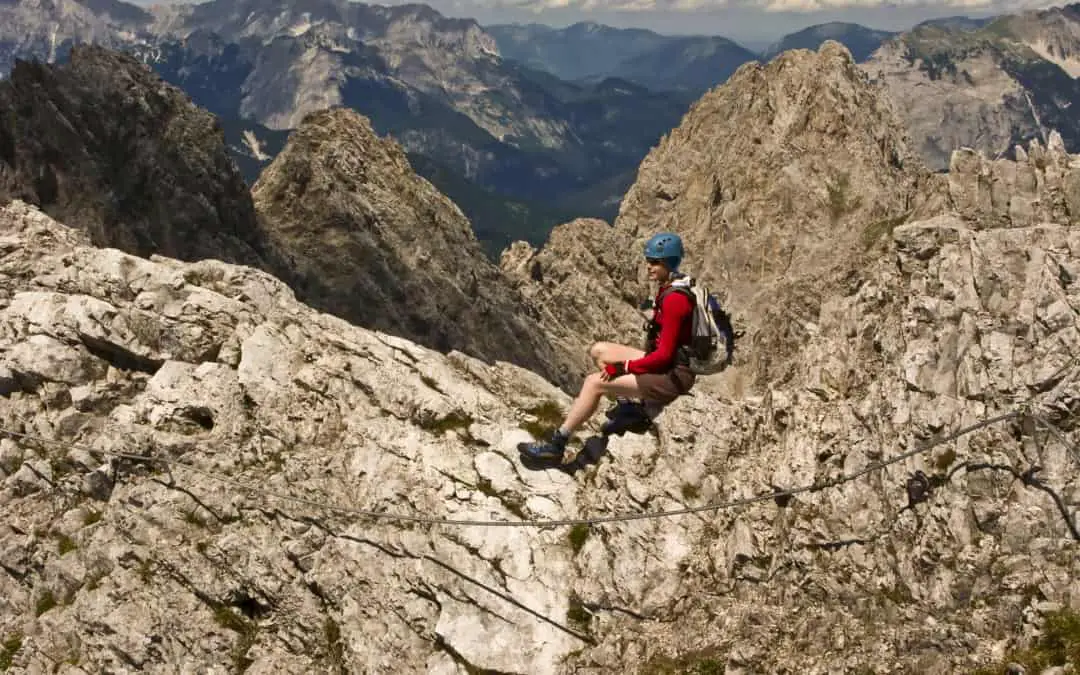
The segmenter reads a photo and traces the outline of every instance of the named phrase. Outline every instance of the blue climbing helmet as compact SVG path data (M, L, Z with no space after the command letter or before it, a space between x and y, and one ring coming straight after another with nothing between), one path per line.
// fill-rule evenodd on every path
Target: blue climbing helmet
M644 254L646 259L662 259L671 271L677 271L684 254L682 240L676 233L664 232L653 236L645 243Z

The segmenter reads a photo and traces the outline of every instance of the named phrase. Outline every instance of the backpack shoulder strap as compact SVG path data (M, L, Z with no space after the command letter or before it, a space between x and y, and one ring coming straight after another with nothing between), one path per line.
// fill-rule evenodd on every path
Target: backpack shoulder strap
M684 276L678 278L667 287L660 295L658 303L662 303L663 299L669 294L673 292L677 292L684 295L694 303L696 302L696 297L694 292L694 288L696 284L694 279L688 276Z

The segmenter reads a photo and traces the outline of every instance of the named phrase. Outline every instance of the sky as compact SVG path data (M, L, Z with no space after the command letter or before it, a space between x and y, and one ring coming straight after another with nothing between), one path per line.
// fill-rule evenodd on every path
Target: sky
M446 16L474 18L482 24L503 23L539 23L559 27L586 20L617 27L640 27L668 34L704 34L725 36L751 49L759 49L787 34L815 24L836 21L850 22L887 30L905 30L925 19L959 15L979 17L1062 5L1066 3L1041 0L425 0ZM367 0L382 4L397 4L396 0Z

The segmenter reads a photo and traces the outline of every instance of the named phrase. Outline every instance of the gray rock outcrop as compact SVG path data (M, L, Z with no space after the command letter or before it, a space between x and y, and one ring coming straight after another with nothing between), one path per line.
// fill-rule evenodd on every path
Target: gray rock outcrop
M188 261L209 257L271 269L280 276L287 274L275 260L257 220L248 188L227 153L216 117L194 106L183 92L163 82L146 66L126 55L94 45L73 48L69 63L59 66L20 61L8 79L0 82L0 204L14 197L36 204L67 225L87 230L96 245L114 247L143 256L158 253Z
M851 280L851 291L824 302L790 381L737 401L703 391L668 408L656 434L614 438L602 463L573 475L523 470L513 448L569 400L537 375L504 363L489 365L356 327L298 304L286 285L259 271L212 261L147 260L89 246L83 235L16 201L0 212L0 350L7 395L0 399L0 497L8 527L1 533L0 626L13 667L32 672L58 662L77 663L79 671L201 669L224 663L253 672L370 671L548 673L714 667L819 673L871 669L953 672L999 661L1037 640L1047 615L1080 605L1080 561L1072 535L1080 493L1071 418L1080 394L1077 318L1080 236L1064 224L973 230L953 215L899 226L891 233L896 249ZM834 488L694 515L570 528L487 528L376 520L311 504L430 517L504 521L647 512L729 501L851 474L958 427L1013 408L1034 394L1035 411L1062 430L1064 444L1029 416L1001 422ZM910 504L903 485L915 470L927 474L926 500ZM312 501L283 502L240 484ZM217 476L159 464L151 459L176 460ZM105 451L148 457L110 461Z
M755 159L782 164L794 137L736 169L698 157L699 175L654 158L615 228L587 219L565 225L540 252L515 245L501 261L523 298L565 335L630 331L641 240L653 228L686 227L693 271L711 270L737 292L739 273L768 289L730 301L759 331L750 349L787 343L744 389L705 382L664 411L652 433L611 438L606 456L574 473L523 469L514 447L557 420L569 398L542 376L516 366L437 351L318 312L267 273L214 260L190 263L93 247L87 237L18 200L0 209L0 509L0 660L18 671L199 671L505 673L636 672L968 672L984 667L1080 666L1052 643L1080 618L1080 458L1075 415L1080 399L1080 234L1057 204L1071 156L1046 164L1035 207L1026 216L971 187L983 164L958 158L949 180L929 180L917 165L884 169L900 141L862 124L840 99L877 109L844 55L829 45L770 63L767 79L742 75L773 98L755 99L764 112L795 90L809 97L770 114L776 129L801 128L824 150L848 148L850 211L800 199L787 217ZM326 152L280 166L284 223L315 215L344 233L401 237L383 209L397 193L430 196L421 183L364 171L364 158L394 151L357 127ZM426 521L422 518L505 522L638 515L712 505L694 513L579 525L487 526ZM765 246L771 236L798 250L786 272L741 268L748 245ZM468 231L432 205L423 244L467 247ZM799 195L828 190L835 166L806 156ZM421 280L432 296L458 284L454 269ZM700 138L673 132L686 148L705 147L715 128L701 121ZM305 234L293 250L314 259L324 242ZM587 290L594 312L572 324L586 306L560 307ZM1014 415L949 439L956 430L1006 413ZM716 251L721 224L738 241ZM701 191L719 176L735 191ZM829 87L783 79L794 70ZM904 205L903 219L872 220ZM776 488L819 486L774 498ZM863 131L881 153L851 139ZM753 132L750 116L726 118Z
M981 227L1027 226L1045 222L1075 224L1080 221L1080 162L1066 151L1060 134L1051 130L1046 147L1034 140L1025 148L1017 146L1014 152L1016 159L990 159L974 149L964 148L953 154L948 175L948 188L950 207Z

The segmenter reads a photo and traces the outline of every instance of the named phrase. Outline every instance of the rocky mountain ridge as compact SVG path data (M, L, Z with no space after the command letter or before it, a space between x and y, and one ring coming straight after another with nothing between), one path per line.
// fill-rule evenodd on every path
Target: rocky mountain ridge
M860 263L868 230L935 212L935 204L944 201L944 186L936 182L912 149L898 116L879 85L871 83L842 45L829 41L817 52L790 50L767 64L747 63L724 84L705 95L643 161L635 182L622 201L613 229L567 225L568 233L553 232L550 250L519 246L504 255L502 267L553 313L560 315L567 335L640 334L640 319L632 312L585 312L563 297L576 294L566 279L583 279L579 259L604 255L600 268L613 274L611 303L648 296L644 267L635 258L648 235L665 229L679 232L688 248L683 267L718 289L747 331L748 377L764 384L785 367L771 365L801 344L800 318L825 300L837 269ZM595 304L600 291L587 294Z
M524 470L513 448L569 402L564 394L526 370L429 351L403 340L358 328L298 304L285 285L258 271L211 261L146 260L88 246L85 236L16 201L0 210L2 382L0 428L22 434L2 439L0 494L9 526L1 533L0 620L5 660L23 671L67 661L70 670L232 667L293 672L398 669L457 674L486 669L512 673L561 673L584 669L671 672L721 668L819 673L857 670L951 672L1010 662L1067 666L1070 652L1054 652L1040 636L1059 639L1080 606L1080 569L1070 529L1080 497L1075 458L1039 418L1071 438L1078 385L1076 314L1080 243L1065 224L972 228L950 215L896 227L890 248L823 306L788 379L754 395L715 395L707 386L664 411L657 434L612 438L607 458L572 475ZM268 498L174 465L165 473L153 459L169 459L281 494L374 512L499 521L638 513L722 502L869 470L870 477L795 497L679 517L568 528L482 528L373 520ZM1011 410L1034 393L1036 414L992 425L878 471L873 464L958 427ZM917 470L928 477L922 496L903 487ZM149 459L109 460L106 451Z
M90 42L115 47L135 39L140 27L152 21L152 15L135 5L120 1L82 2L75 0L21 0L0 4L0 75L6 77L14 66L16 59L34 56L43 61L51 63L65 54L73 44Z
M0 49L6 58L64 59L72 44L100 41L135 54L222 119L223 126L267 143L266 150L274 150L273 131L293 129L305 115L336 104L354 108L371 118L381 134L393 134L413 155L421 155L440 168L429 173L432 180L451 169L458 177L441 182L447 190L467 180L455 195L500 246L512 240L486 203L472 204L486 191L490 200L506 202L503 212L525 211L527 216L510 220L542 235L560 218L558 200L585 206L585 214L611 216L605 193L595 199L578 197L631 170L661 133L675 124L689 101L646 91L621 81L574 85L500 60L491 39L475 22L444 17L425 5L386 7L347 2L318 3L310 7L267 0L223 0L199 5L158 7L153 22L134 18L124 23L100 18L106 40L90 29L64 29L62 9L32 0L21 0L3 9L13 19L1 26L35 24L37 33L50 36L50 48L0 31ZM251 170L265 163L237 141L231 142L239 161ZM93 7L78 5L80 12L93 14Z
M565 470L529 471L518 461L516 443L546 434L569 404L568 395L533 371L428 348L318 312L267 273L211 259L189 263L93 247L88 236L17 200L0 208L0 502L0 662L28 672L63 664L69 672L231 668L250 672L373 671L559 673L590 671L944 672L1079 665L1080 573L1075 409L1079 398L1080 236L1072 225L1080 162L1055 135L1047 147L1030 145L1018 162L958 152L949 175L935 177L920 163L890 102L841 45L827 42L818 52L793 51L766 65L749 64L704 98L647 158L614 226L592 219L566 223L539 252L518 244L504 255L503 270L558 350L578 354L584 340L640 335L635 303L646 293L639 244L656 229L677 229L691 245L686 268L715 282L748 331L735 367L667 407L652 433L611 438L604 453ZM468 271L487 274L462 214L409 170L401 149L351 111L313 114L255 188L255 206L302 275L321 265L349 280L372 264L380 281L403 280L394 308L416 301L431 318L470 316L460 299L495 290L495 274L468 290ZM388 515L499 522L635 515L634 520L522 527L390 520ZM387 322L386 302L361 277L354 293ZM945 442L944 434L1008 412L1015 415ZM668 518L637 515L710 505L715 507ZM830 485L772 499L777 487ZM439 276L400 279L423 262ZM237 484L294 497L289 503Z
M0 200L23 199L87 232L93 243L144 257L163 255L193 262L208 258L256 267L288 283L305 302L357 324L387 330L444 352L456 349L487 360L503 359L524 365L564 386L576 382L582 371L585 355L554 350L524 301L484 256L469 223L457 206L414 172L398 143L375 135L368 121L353 111L338 109L316 114L296 131L250 192L228 157L216 119L131 56L99 47L77 46L63 67L20 62L10 81L0 82Z
M695 97L725 80L741 64L756 59L757 55L734 41L720 36L672 36L641 29L621 29L586 21L559 29L537 24L498 24L485 26L483 30L493 36L501 56L550 73L562 79L574 81L600 80L612 77L624 79L657 91L685 91Z
M808 27L785 36L761 53L764 60L771 60L781 53L791 49L809 49L815 51L827 40L832 40L843 44L851 53L856 62L863 62L888 39L898 34L894 31L883 31L848 22L829 22Z
M231 152L251 184L282 145L282 136L309 112L340 104L364 112L381 134L391 134L402 143L424 175L453 197L476 224L492 257L520 235L537 247L553 225L579 215L614 219L636 165L665 132L676 125L692 99L651 92L630 80L652 86L704 76L690 91L703 91L755 56L718 38L672 38L587 24L556 32L527 29L526 42L553 40L565 54L592 40L610 45L613 79L574 84L516 65L500 54L498 30L443 16L423 5L389 8L352 3L282 4L273 0L227 0L148 11L119 2L106 5L22 0L0 9L12 33L0 35L0 51L8 61L16 54L62 60L75 42L96 41L129 50L222 119ZM1068 103L1080 94L1071 75L1076 10L1070 7L1002 16L984 25L956 18L928 22L884 45L864 68L888 86L924 159L933 169L944 170L954 149L970 145L993 155L1057 129L1071 150L1077 141ZM858 58L881 36L851 24L824 24L789 38L814 46L830 36L845 42Z

